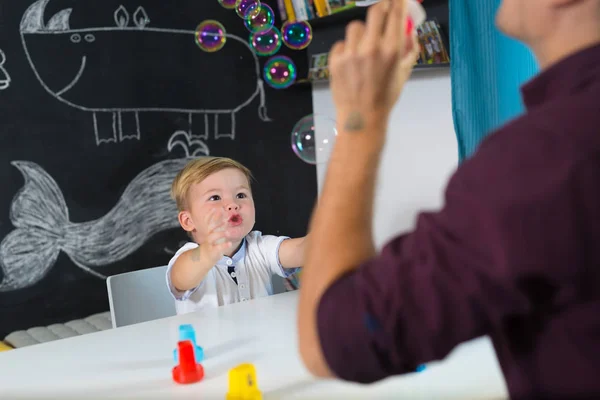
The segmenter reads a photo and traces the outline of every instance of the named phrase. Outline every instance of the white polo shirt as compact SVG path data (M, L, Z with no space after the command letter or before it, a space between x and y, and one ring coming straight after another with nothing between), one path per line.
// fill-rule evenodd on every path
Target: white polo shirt
M201 283L195 288L183 292L176 289L171 282L170 271L176 260L182 253L198 247L197 243L189 242L179 249L169 262L166 276L167 284L176 302L176 309L178 314L188 313L206 307L215 307L261 297L273 295L272 279L273 274L285 277L295 273L298 269L284 269L281 265L278 254L282 241L289 238L285 236L262 235L261 231L252 231L245 238L239 250L231 257L223 256L215 266L211 268Z

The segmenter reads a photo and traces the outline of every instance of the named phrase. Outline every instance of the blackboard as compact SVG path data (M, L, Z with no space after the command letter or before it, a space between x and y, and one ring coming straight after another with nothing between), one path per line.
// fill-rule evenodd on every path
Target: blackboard
M254 193L257 212L256 228L268 234L304 236L316 194L316 171L292 154L289 134L298 119L312 112L311 88L296 86L278 91L263 83L262 68L267 58L255 56L248 45L249 32L235 12L221 7L217 0L192 1L130 0L19 0L0 2L0 179L0 338L15 330L65 321L108 310L105 276L166 264L186 236L177 224L175 204L169 197L170 182L189 157L211 155L231 157L244 163L255 175ZM193 31L205 19L219 20L227 30L227 41L223 49L213 53L203 52L195 45ZM306 73L306 51L294 51L283 47L279 53L293 58L301 76ZM280 25L276 4L270 4L276 15L276 24Z

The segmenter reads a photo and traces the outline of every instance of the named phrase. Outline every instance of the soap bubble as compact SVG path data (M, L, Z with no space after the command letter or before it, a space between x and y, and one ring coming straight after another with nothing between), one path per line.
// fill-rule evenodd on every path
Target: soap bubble
M286 56L273 56L265 62L264 71L264 78L268 85L276 89L281 89L289 87L295 82L297 74L296 66L290 58Z
M257 5L253 5L248 8L246 12L248 16L245 18L245 25L249 31L254 32L266 31L273 27L274 23L274 13L271 7L266 4L259 4Z
M305 21L288 21L283 24L281 29L283 36L283 41L286 45L288 47L294 50L301 50L307 47L312 40L313 35L312 33L312 29L309 23Z
M260 10L259 5L261 4L259 0L236 0L235 8L237 15L244 19L246 19L257 14Z
M219 4L223 7L227 9L234 9L236 5L237 0L218 0Z
M303 161L311 165L327 163L337 135L337 131L335 121L328 117L317 114L310 114L300 119L294 126L292 130L291 139L292 151Z
M205 20L196 27L195 36L196 43L203 51L210 52L215 52L221 49L225 45L226 39L226 30L220 22L213 20Z
M257 55L263 56L267 56L275 54L280 48L282 43L281 38L281 33L276 27L272 27L270 30L266 31L256 32L250 35L250 45L254 50Z

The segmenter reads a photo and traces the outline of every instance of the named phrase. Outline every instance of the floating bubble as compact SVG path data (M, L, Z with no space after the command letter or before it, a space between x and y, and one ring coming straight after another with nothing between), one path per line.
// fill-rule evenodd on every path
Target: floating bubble
M313 35L312 33L312 29L309 23L305 21L288 21L283 24L281 29L283 37L283 41L286 45L288 47L294 50L301 50L307 47L311 43Z
M292 130L291 139L292 151L303 161L311 165L327 163L337 135L336 125L334 120L325 116L317 114L311 114L300 119L294 126Z
M296 66L290 58L285 56L273 56L265 62L264 71L264 78L268 85L276 89L281 89L289 87L295 82L297 74Z
M210 52L215 52L221 49L225 45L226 39L226 30L220 22L213 20L205 20L196 27L195 36L196 43L203 51Z
M266 4L251 5L247 10L248 17L245 18L245 25L250 32L255 32L266 31L272 28L274 24L274 13L271 7Z
M227 9L234 9L236 5L237 0L218 0L219 4L223 7Z
M242 18L246 19L257 14L260 10L259 5L261 4L259 0L237 0L235 6L236 13Z
M280 48L282 44L280 31L276 27L272 27L270 30L266 31L256 32L250 35L250 45L254 50L257 55L263 56L267 56L275 54Z

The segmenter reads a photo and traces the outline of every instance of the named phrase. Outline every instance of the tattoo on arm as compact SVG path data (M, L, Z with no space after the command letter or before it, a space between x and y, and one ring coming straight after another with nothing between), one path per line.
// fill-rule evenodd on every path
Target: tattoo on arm
M363 116L359 112L355 111L350 114L346 120L344 125L344 129L347 131L352 132L359 131L363 129L365 124Z
M191 256L191 260L195 262L201 261L200 260L200 247L194 249Z

